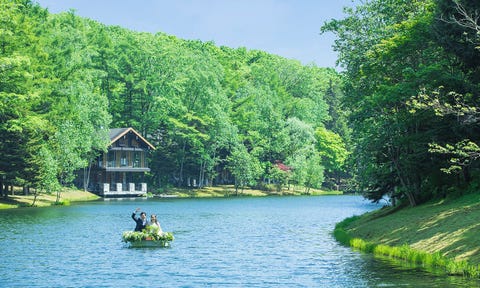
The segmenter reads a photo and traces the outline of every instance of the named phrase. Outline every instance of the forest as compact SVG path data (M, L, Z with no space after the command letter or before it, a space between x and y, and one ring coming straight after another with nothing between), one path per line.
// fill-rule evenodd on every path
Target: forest
M5 185L29 187L48 193L72 184L77 170L86 168L109 145L109 128L132 127L157 148L150 155L148 185L154 192L166 187L191 187L194 179L198 186L225 184L233 184L237 187L260 187L293 184L308 189L325 185L335 186L347 156L347 149L342 135L347 135L347 126L338 102L341 92L341 76L331 68L320 68L259 51L218 47L214 43L179 39L162 33L143 33L106 25L75 15L74 11L54 15L30 0L1 0L0 72L1 82L0 95L1 139L0 180ZM279 169L280 163L289 169Z
M45 193L51 193L71 184L77 170L86 168L109 144L109 128L133 127L157 148L150 155L149 187L155 191L168 187L189 187L193 178L199 186L230 184L237 186L269 189L268 185L296 185L307 189L318 188L360 192L373 202L387 198L414 206L434 198L477 190L480 183L478 159L480 155L478 115L480 43L480 4L475 1L431 0L370 0L345 10L345 19L332 19L319 28L319 33L333 32L338 36L333 48L339 53L338 64L342 71L309 65L256 50L218 46L214 43L180 39L160 32L156 34L137 32L115 26L109 26L75 15L74 11L54 15L31 0L0 0L0 180L4 189L12 185L32 188ZM280 169L279 162L289 169Z
M344 82L344 105L349 111L348 124L352 131L351 160L353 175L360 190L371 200L378 201L387 195L393 200L399 200L414 206L431 199L471 192L479 193L479 131L480 29L480 2L473 0L395 0L381 1L373 0L348 10L345 19L329 21L320 29L336 33L337 37L334 47L339 54L338 62L344 69L342 75Z

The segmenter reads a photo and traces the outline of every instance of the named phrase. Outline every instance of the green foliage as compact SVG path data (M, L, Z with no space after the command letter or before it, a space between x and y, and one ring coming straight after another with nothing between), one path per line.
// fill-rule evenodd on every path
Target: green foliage
M151 226L149 227L143 231L139 232L140 231L126 231L122 233L122 240L125 242L136 242L145 240L160 241L173 241L174 237L172 233L170 232L165 232L161 234L158 233L158 226L156 232Z
M436 38L439 44L450 53L454 54L468 70L473 69L478 70L479 66L480 52L479 48L480 44L480 40L478 32L479 25L477 16L480 9L480 4L478 1L464 0L458 0L454 1L446 0L438 0L436 10L437 20L434 25L433 30L436 35Z
M424 88L417 96L411 98L407 103L411 109L412 114L420 113L424 111L434 111L436 118L444 119L450 116L455 116L461 127L475 125L478 121L479 108L468 103L468 96L451 91L445 94L445 87L440 87L428 93ZM441 144L434 142L429 143L429 152L449 157L448 164L443 164L447 167L442 167L441 171L447 174L457 173L458 174L469 170L480 156L480 149L477 143L469 139L460 139L459 136L454 144L449 143ZM465 137L470 136L467 132Z
M148 176L150 187L157 189L168 186L191 186L194 178L199 187L220 183L235 183L237 188L272 181L281 185L292 182L309 188L323 186L338 190L351 175L357 182L351 188L363 191L372 201L380 201L385 195L416 205L443 191L469 186L479 168L478 100L480 79L478 23L470 21L480 7L475 1L369 1L347 9L345 19L328 21L322 28L322 32L334 32L338 37L333 48L339 53L338 62L343 69L342 76L333 70L300 63L261 51L218 47L210 42L183 40L164 34L139 33L118 27L111 27L80 17L71 12L54 15L31 1L0 1L0 132L4 136L0 142L0 172L12 184L37 187L42 191L60 191L59 186L71 183L75 170L86 166L108 146L108 127L133 127L158 148L150 156L151 172ZM271 168L279 161L292 167L291 173L279 173Z
M251 155L246 150L244 146L238 146L227 159L227 168L232 174L235 178L235 188L237 193L238 188L242 188L248 185L254 185L256 180L259 176L261 172L259 162Z
M68 200L62 200L64 201L59 201L54 203L54 205L65 206L70 206L71 204L72 203Z
M270 169L269 174L270 179L275 183L275 191L277 192L281 192L283 186L287 184L288 182L289 174L291 174L287 171L284 171L275 166Z
M0 169L5 175L10 184L34 187L48 193L61 191L60 184L68 184L73 178L74 170L84 166L93 158L96 151L105 149L108 142L108 126L110 121L107 109L107 99L97 92L96 81L99 72L93 68L92 59L95 52L88 44L89 40L84 33L87 29L86 22L70 12L56 16L49 15L47 11L28 1L1 1L1 18L4 22L0 34L3 48L0 52L0 76L2 80L0 87L0 116L1 120L0 131L5 136L0 143L0 149L7 152L5 160L14 157L16 161L0 163Z
M465 167L469 166L473 160L474 161L480 157L480 147L475 143L467 139L466 139L459 142L454 145L447 144L444 146L434 143L430 144L430 152L442 154L453 155L453 156L450 160L451 165L447 168L440 169L447 174L460 171Z
M334 171L336 170L341 171L343 167L348 156L348 152L345 144L340 136L322 127L320 127L315 131L315 135L317 146L318 151L320 151L320 155L322 158L322 162L328 171Z
M0 143L0 150L6 154L0 161L0 173L16 185L27 185L48 193L61 191L60 186L70 184L77 170L87 166L109 144L108 133L110 127L133 127L158 148L150 154L149 188L157 189L168 186L191 186L195 178L198 187L219 183L230 184L236 181L238 187L253 185L277 177L269 168L277 161L294 163L298 181L312 187L320 187L323 181L323 170L314 141L313 131L319 127L334 127L342 137L348 134L342 124L336 125L339 107L330 110L329 103L339 104L341 76L332 69L320 68L313 65L304 66L298 61L286 59L260 51L219 47L209 42L183 40L161 33L156 34L140 33L117 27L106 26L95 21L79 17L73 11L53 15L30 0L1 1L0 58L0 131L4 136ZM291 181L284 177L279 183Z
M379 201L385 194L395 199L406 199L413 206L429 199L436 189L447 189L453 186L461 186L472 181L471 172L479 167L477 146L479 142L477 105L479 80L478 65L471 64L478 62L478 34L478 23L471 22L468 17L475 14L479 7L471 1L375 1L366 2L346 11L347 17L341 20L333 20L323 25L322 30L336 33L338 37L333 47L339 52L339 64L345 68L345 79L343 105L350 108L348 116L352 131L351 137L353 146L351 163L355 169L355 177L358 181L357 189L362 190L370 200ZM462 182L446 176L442 179L437 175L439 171L450 172L462 172Z

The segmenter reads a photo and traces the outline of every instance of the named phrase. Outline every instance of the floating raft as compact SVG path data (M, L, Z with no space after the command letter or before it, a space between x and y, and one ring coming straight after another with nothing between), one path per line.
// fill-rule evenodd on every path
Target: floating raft
M127 242L129 245L129 247L136 248L157 248L155 247L162 248L166 248L171 246L170 241L164 240L142 240L138 241Z

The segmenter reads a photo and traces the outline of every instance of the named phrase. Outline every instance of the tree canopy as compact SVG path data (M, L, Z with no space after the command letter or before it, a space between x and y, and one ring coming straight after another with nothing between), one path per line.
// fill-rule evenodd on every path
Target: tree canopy
M338 61L344 69L345 94L344 104L350 111L349 119L354 147L351 160L360 189L372 200L377 201L387 195L396 199L407 199L412 206L429 199L478 185L478 160L479 126L476 120L479 92L479 18L480 4L476 1L461 0L421 1L394 0L388 1L371 0L347 11L346 19L328 21L321 30L337 33L335 48L340 54Z
M324 157L338 145L344 146L343 141L331 135L348 135L348 129L336 123L332 111L339 111L337 99L341 98L341 78L333 69L301 65L299 61L287 59L261 51L217 46L211 42L184 40L162 33L155 34L136 32L116 26L108 26L76 15L73 11L53 15L29 0L0 0L2 27L0 31L0 131L2 135L0 173L8 184L32 187L45 191L58 191L61 185L70 185L77 170L87 166L108 144L108 128L133 127L158 148L150 155L149 187L153 189L169 186L189 187L194 180L199 186L229 183L239 187L259 185L264 182L284 183L288 180L311 187L321 187L324 173L335 173L344 166L335 162L340 155ZM314 135L317 129L336 139L324 145L315 144L320 139ZM291 173L277 174L274 163L285 163L291 167ZM337 117L339 122L345 122L345 117Z
M328 21L321 28L321 32L334 32L337 37L334 45L342 71L308 65L261 51L217 46L211 42L184 40L162 33L141 33L79 17L72 11L53 15L30 0L0 0L0 152L0 180L3 185L19 185L47 191L58 191L60 186L70 184L76 170L86 166L108 145L109 128L132 127L158 148L150 155L149 187L154 190L171 186L234 184L241 189L246 186L297 184L307 189L322 187L360 191L370 200L379 201L385 197L416 205L432 198L475 189L480 184L479 109L480 3L470 0L413 0L365 1L352 8L345 8L346 18Z

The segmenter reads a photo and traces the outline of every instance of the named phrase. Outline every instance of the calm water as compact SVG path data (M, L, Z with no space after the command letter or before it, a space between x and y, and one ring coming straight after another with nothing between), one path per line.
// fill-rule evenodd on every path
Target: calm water
M356 196L325 196L321 197L289 197L218 199L120 200L103 201L62 207L0 211L0 287L400 287L465 287L480 286L479 282L456 277L437 276L414 269L402 267L391 262L353 251L336 243L331 234L335 223L349 216L360 214L379 207ZM120 240L122 231L134 229L134 223L129 216L137 206L148 213L157 213L165 231L172 231L176 238L171 248L163 249L127 248Z

